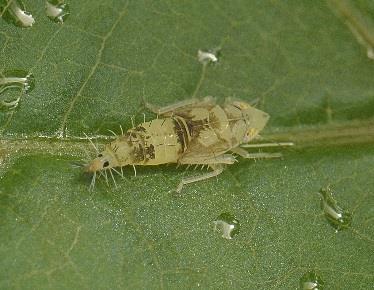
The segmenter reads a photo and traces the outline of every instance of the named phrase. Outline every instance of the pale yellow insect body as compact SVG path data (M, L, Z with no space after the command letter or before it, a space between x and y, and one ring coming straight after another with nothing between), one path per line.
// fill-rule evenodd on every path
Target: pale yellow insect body
M166 118L164 119L157 119L143 123L138 126L128 130L125 134L118 137L113 141L105 146L104 150L86 167L86 171L91 172L103 170L115 167L120 167L128 165L157 165L167 163L175 163L178 159L182 146L177 137L175 132L176 118Z
M181 192L183 185L216 176L222 172L224 164L233 164L236 160L232 152L245 158L272 157L280 157L279 154L249 153L238 146L252 140L257 137L259 132L263 129L269 119L269 115L244 101L227 99L224 105L217 105L215 99L211 97L207 97L202 100L194 99L183 101L160 109L148 103L147 108L158 114L159 118L141 124L129 130L105 146L104 150L86 166L86 171L94 173L94 179L98 172L128 165L157 165L171 163L194 165L205 165L214 170L199 176L183 178L176 191Z

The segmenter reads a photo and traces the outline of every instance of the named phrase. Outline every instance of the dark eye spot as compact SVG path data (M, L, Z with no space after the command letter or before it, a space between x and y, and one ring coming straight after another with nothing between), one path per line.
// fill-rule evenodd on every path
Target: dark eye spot
M102 154L98 154L98 157L102 157L103 155Z
M103 165L103 169L104 168L109 166L109 162L107 161L105 161Z

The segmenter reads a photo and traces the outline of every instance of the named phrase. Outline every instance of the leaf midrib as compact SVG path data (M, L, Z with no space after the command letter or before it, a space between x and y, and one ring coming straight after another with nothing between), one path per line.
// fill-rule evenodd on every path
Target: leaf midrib
M354 121L339 123L333 123L322 125L304 126L300 126L296 128L273 128L262 136L264 140L272 142L286 141L295 143L296 148L300 148L324 146L331 146L354 145L374 143L374 119L370 119L363 121ZM11 157L16 154L38 154L42 153L56 155L60 155L83 156L89 147L89 141L85 138L73 136L62 138L43 136L21 136L13 135L8 137L6 136L0 137L0 160L6 157ZM109 136L99 135L90 137L99 143L97 145L102 145L115 137Z

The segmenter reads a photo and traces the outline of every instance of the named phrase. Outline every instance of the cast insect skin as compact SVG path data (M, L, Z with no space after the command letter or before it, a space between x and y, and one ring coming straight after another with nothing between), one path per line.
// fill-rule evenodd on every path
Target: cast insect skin
M233 154L246 158L272 158L281 157L280 153L249 153L239 146L254 140L265 126L269 118L267 113L255 108L245 101L227 98L223 105L219 105L213 97L206 97L202 99L191 99L160 108L147 103L147 108L158 115L157 119L140 124L130 129L105 146L104 150L85 167L85 171L93 174L91 187L94 187L96 174L109 171L113 178L112 170L119 173L115 168L130 165L157 165L171 163L175 163L179 165L195 165L208 166L212 171L200 175L183 178L177 188L176 192L181 192L184 185L219 175L224 169L224 165L236 163L236 159Z

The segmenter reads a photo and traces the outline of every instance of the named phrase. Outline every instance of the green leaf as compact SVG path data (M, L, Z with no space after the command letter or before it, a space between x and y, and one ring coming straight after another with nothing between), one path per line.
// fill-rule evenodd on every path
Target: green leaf
M27 1L25 5L36 21L31 28L21 28L0 19L0 73L17 70L33 73L35 88L26 95L20 87L0 93L0 101L7 102L20 98L14 108L2 107L0 118L0 289L196 289L297 289L301 277L319 277L327 289L369 289L373 286L374 193L374 69L369 50L374 48L373 3L366 0L352 2L335 0L327 1L128 1L69 1L70 14L63 24L53 22L46 15L41 1ZM142 98L159 106L190 98L195 93L199 96L213 95L221 101L229 95L249 101L258 98L258 107L272 116L262 136L268 141L294 141L297 145L292 149L275 148L285 156L280 160L243 160L228 167L219 177L185 187L180 197L171 194L183 176L197 174L174 166L138 167L135 178L131 168L124 168L125 180L116 178L118 188L106 185L103 177L98 180L94 192L89 192L90 177L71 164L86 158L85 151L93 152L83 132L103 143L109 129L119 133L120 127L131 128L130 115L138 123L156 116L143 109ZM338 232L330 224L320 206L319 188L331 186L338 205L352 214L351 226ZM240 222L240 232L229 241L213 230L213 221L223 213L230 213ZM221 55L217 64L208 65L205 71L197 59L197 49L212 49L221 47Z

